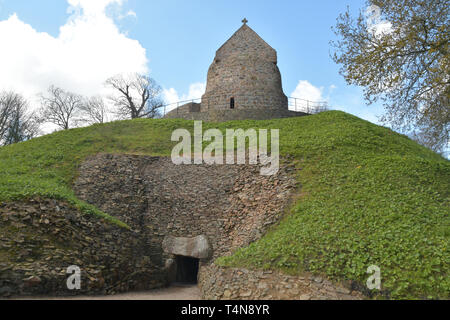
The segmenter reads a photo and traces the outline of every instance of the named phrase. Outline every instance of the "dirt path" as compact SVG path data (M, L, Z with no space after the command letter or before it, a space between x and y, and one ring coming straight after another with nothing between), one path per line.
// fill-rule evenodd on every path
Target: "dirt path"
M201 300L200 291L197 286L172 286L172 287L161 289L144 292L137 292L121 294L109 296L97 296L89 297L87 296L60 298L61 297L53 298L46 297L22 298L18 300Z

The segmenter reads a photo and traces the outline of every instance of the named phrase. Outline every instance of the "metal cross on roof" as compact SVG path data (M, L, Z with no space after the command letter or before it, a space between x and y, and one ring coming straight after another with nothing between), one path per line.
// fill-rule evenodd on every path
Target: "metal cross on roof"
M242 22L244 25L248 23L248 21L245 17L242 21Z

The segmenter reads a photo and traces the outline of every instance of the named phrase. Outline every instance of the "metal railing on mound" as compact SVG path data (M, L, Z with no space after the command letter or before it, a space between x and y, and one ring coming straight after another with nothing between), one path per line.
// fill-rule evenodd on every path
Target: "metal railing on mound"
M288 102L289 111L311 114L315 114L326 111L330 110L328 102L324 101L312 101L304 99L289 97ZM186 100L168 104L164 105L160 108L163 112L163 118L169 113L176 110L178 115L179 107L191 103L195 103L199 104L202 103L202 98L198 98L196 99ZM216 100L214 96L210 99Z
M330 108L328 102L324 101L312 101L304 99L290 97L289 99L288 97L288 103L289 109L290 111L307 113L308 114L315 114L326 111L330 110Z

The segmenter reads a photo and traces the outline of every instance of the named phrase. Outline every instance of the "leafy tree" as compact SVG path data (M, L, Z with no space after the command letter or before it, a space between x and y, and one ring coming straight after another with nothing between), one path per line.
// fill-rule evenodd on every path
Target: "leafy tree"
M135 73L136 74L124 75L117 75L107 80L106 85L114 90L116 93L108 98L113 102L117 109L116 112L119 117L124 118L129 118L133 119L140 118L155 118L159 116L159 111L163 104L162 100L160 99L161 87L151 78L147 76Z
M381 99L385 105L386 113L383 120L395 128L405 131L415 130L421 142L436 151L441 151L448 146L450 115L449 101L450 95L450 58L449 47L450 29L449 12L450 4L449 0L367 0L367 12L361 10L358 17L353 18L349 12L340 15L334 30L339 39L331 43L335 50L333 57L334 61L341 65L341 73L348 83L364 87L365 99L371 104Z

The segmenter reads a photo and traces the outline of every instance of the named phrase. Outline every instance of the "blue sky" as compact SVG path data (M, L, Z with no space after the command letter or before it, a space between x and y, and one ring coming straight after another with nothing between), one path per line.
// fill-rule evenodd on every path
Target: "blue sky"
M382 106L365 106L361 88L347 86L338 72L339 68L331 59L329 42L336 38L331 29L340 13L345 12L347 5L355 14L366 5L363 0L349 0L343 1L321 0L312 1L294 0L263 1L259 0L189 0L42 0L38 1L22 0L0 0L0 41L4 43L2 38L14 36L11 52L0 59L9 61L0 65L0 70L8 70L0 78L0 89L22 90L24 94L32 96L52 83L88 95L100 93L104 77L120 71L141 72L149 71L151 76L160 83L170 101L187 98L199 98L206 79L207 71L218 48L242 25L241 21L245 16L249 21L249 26L277 50L285 94L291 96L327 99L333 108L343 110L374 122L383 111Z

